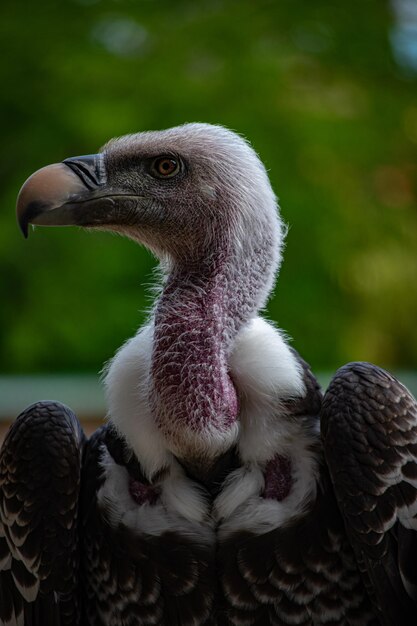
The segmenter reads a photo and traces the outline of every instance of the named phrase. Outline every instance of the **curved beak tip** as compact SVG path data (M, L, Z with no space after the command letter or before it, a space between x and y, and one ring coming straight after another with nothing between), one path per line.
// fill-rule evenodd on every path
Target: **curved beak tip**
M17 220L24 237L28 238L28 225L39 223L54 225L53 219L49 220L47 216L52 215L52 210L60 207L74 196L85 191L85 186L78 176L66 164L59 163L44 167L32 174L24 183L18 195L16 207Z

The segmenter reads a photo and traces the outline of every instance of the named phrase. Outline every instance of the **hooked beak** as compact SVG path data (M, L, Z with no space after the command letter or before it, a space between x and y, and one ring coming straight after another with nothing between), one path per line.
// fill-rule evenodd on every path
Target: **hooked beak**
M92 226L107 222L110 215L114 215L115 200L107 186L107 178L103 153L91 155L69 158L60 163L47 166L37 171L27 179L19 192L16 209L18 223L25 237L28 237L28 224L34 224L54 226L71 225ZM106 212L106 206L110 211Z

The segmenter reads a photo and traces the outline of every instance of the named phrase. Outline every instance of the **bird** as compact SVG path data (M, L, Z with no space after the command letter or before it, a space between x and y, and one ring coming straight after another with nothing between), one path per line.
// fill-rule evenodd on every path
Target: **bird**
M352 362L338 369L324 394L306 362L291 346L286 335L262 313L275 284L282 257L285 226L264 165L245 137L220 125L189 123L165 130L141 132L110 140L97 154L71 158L38 170L24 183L17 200L17 219L25 237L31 225L80 227L119 233L146 247L160 260L161 285L146 323L117 352L104 371L108 419L88 440L72 410L57 401L42 401L28 407L12 424L0 453L0 624L4 626L137 626L266 626L270 625L409 626L417 624L417 401L393 375L370 363Z

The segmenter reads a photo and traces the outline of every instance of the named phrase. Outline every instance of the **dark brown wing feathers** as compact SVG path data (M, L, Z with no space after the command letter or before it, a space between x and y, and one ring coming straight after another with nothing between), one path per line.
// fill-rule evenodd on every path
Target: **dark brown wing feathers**
M78 559L77 520L83 435L77 419L67 407L54 402L43 402L31 406L20 415L12 426L4 442L0 456L0 624L14 620L28 626L76 624L78 619L78 596L77 581Z
M417 555L415 533L417 529L417 485L415 481L417 473L417 403L408 390L391 375L377 367L366 363L352 363L340 369L329 387L324 399L322 413L322 429L325 452L339 506L344 519L348 535L355 550L358 561L372 589L382 623L408 625L417 624L417 606L410 597L416 581Z

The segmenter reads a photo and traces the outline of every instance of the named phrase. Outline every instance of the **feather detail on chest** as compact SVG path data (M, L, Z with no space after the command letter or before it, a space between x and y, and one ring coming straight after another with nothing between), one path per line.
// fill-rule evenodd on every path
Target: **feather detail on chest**
M239 410L236 421L236 435L231 444L236 450L241 466L229 473L212 506L208 502L206 514L212 515L226 529L233 529L233 519L240 520L247 517L247 526L253 529L280 525L288 518L297 515L308 499L314 496L318 469L314 454L318 433L316 420L300 416L295 420L291 413L295 404L305 397L307 390L302 366L286 343L280 332L262 318L253 318L239 333L233 345L227 365L227 369L239 399ZM110 365L106 375L108 402L112 423L130 444L147 478L151 479L162 470L168 472L170 488L179 482L178 461L152 415L149 386L154 328L152 322L122 347ZM191 510L195 484L187 478L181 488L183 493L189 493ZM167 478L162 478L161 485L167 485Z

